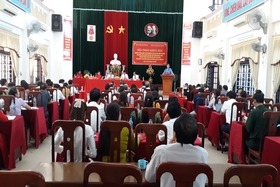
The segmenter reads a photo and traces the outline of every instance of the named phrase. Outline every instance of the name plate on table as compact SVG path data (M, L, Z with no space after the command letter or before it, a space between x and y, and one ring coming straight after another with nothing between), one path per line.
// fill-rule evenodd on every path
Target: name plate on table
M13 120L17 117L15 116L7 116L8 118L8 120Z

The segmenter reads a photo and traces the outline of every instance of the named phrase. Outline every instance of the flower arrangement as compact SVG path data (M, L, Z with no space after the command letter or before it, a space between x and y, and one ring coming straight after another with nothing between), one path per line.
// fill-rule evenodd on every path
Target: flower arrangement
M146 75L147 73L150 77L154 75L155 73L155 72L151 65L149 65L149 67L146 71Z

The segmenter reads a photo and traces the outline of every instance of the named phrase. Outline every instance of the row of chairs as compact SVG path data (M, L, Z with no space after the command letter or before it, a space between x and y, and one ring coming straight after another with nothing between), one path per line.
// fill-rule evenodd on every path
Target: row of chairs
M89 176L93 173L97 173L100 177L103 186L112 186L119 187L123 186L124 179L129 176L135 177L136 183L131 185L142 186L143 180L142 172L135 166L130 164L119 164L109 163L93 162L88 164L87 164L84 170L83 185L85 187L89 187ZM156 175L156 186L160 186L160 180L162 175L167 172L173 176L177 187L192 187L196 177L200 174L205 174L207 177L207 187L213 187L213 178L214 174L212 169L207 164L197 163L185 163L167 162L162 164L157 168ZM223 181L224 187L228 187L230 180L233 176L238 176L243 187L256 186L260 186L268 183L264 180L268 175L272 180L272 187L278 187L278 171L274 166L262 164L257 165L237 165L229 167L224 173ZM3 186L8 187L31 185L35 185L38 187L42 187L46 186L45 178L41 173L33 171L0 171L0 182Z

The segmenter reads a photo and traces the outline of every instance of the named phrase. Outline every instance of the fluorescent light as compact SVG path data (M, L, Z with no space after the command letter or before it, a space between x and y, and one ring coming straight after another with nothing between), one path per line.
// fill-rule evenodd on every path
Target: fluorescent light
M246 40L251 38L255 35L251 34L250 35L246 35L238 38L237 40L240 41Z

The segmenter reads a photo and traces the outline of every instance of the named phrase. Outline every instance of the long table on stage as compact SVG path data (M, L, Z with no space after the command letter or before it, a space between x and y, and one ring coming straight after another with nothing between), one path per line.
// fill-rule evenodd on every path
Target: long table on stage
M42 173L45 179L46 183L45 187L58 187L62 186L81 187L83 186L83 174L85 166L89 163L77 163L73 162L71 163L53 162L48 163L40 163L32 170ZM208 164L213 171L214 175L213 182L213 186L223 186L223 177L225 170L229 167L234 165L226 163L218 163L216 164ZM92 173L89 178L90 184L96 184L93 186L101 186L101 183L99 175ZM131 186L135 185L135 180L132 176L127 176L124 181L124 186ZM241 186L239 178L235 175L230 181L230 186ZM143 176L142 180L143 184L142 186L148 187L149 186L156 186L156 183L148 183L145 179L145 171L142 171L142 176ZM130 163L136 166L137 166L137 163Z
M96 88L100 89L100 91L105 89L105 85L108 84L113 81L115 84L115 86L119 86L120 84L120 80L101 80L93 79L77 78L73 78L73 83L75 84L79 84L79 87L83 86L85 92L88 93L89 93L92 88ZM139 80L133 81L135 80L126 80L122 81L125 82L129 87L133 84L135 84L139 89L142 85L142 82L144 81Z

